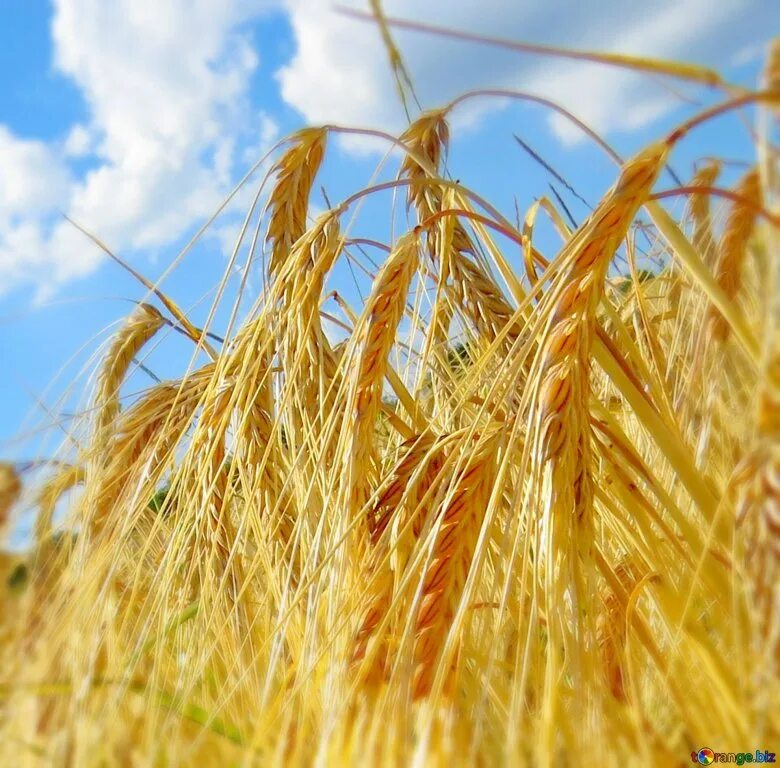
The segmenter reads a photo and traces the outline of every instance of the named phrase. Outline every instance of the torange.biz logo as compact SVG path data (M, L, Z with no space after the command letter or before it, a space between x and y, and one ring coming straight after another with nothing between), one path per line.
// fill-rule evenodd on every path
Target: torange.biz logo
M776 753L758 749L753 752L716 752L709 748L705 747L697 751L691 752L691 762L707 766L717 763L733 763L739 766L756 763L767 764L774 764L776 761Z

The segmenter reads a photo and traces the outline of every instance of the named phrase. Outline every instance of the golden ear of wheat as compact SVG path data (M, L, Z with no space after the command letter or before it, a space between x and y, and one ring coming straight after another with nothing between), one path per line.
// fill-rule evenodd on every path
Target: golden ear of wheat
M741 178L734 191L744 199L733 203L720 243L716 277L717 283L728 297L733 300L737 295L742 283L742 269L746 254L748 243L753 232L757 215L756 210L761 206L761 184L758 169L752 168ZM707 312L706 325L709 337L721 342L727 338L729 333L729 325L714 305L710 305Z
M423 578L421 599L415 623L414 668L412 694L415 699L427 696L431 691L446 636L461 599L472 563L478 536L491 494L496 472L497 435L487 437L474 434L470 442L474 444L465 448L468 458L453 479L451 493L446 494L443 505L434 522L435 538L433 545L433 552Z
M762 78L765 89L774 92L780 92L780 37L775 37L770 44Z
M382 536L393 518L398 513L402 498L406 495L408 499L407 504L415 516L412 522L412 529L415 536L419 534L422 523L419 507L420 498L425 492L441 468L442 457L439 452L431 453L437 439L430 432L423 435L417 435L404 441L400 447L401 458L383 484L385 488L376 501L370 519L372 544L376 544ZM419 472L421 467L425 469L413 483L413 475Z
M738 481L737 521L747 528L746 568L751 578L752 596L760 621L760 631L764 638L768 638L772 628L780 618L780 355L776 350L770 357L761 384L758 400L755 447L735 471ZM777 650L780 654L780 637L777 637Z
M658 141L624 164L618 180L593 213L572 238L572 245L563 250L570 264L557 280L558 289L551 291L548 305L550 316L536 370L532 375L539 383L535 417L540 428L542 463L550 462L556 474L552 484L555 488L572 490L577 520L587 513L590 501L588 402L590 393L589 370L596 309L602 297L607 269L640 206L645 202L668 154L669 144Z
M693 246L700 255L705 263L712 267L715 257L715 250L710 211L710 194L691 194L689 206L694 228L692 242ZM720 162L710 161L702 166L695 174L690 183L691 188L708 188L714 186L721 169Z
M105 358L98 380L96 401L99 407L97 432L100 434L110 427L119 411L119 389L133 359L143 347L165 323L164 317L152 306L143 302L131 315L122 329L113 339Z
M411 181L407 198L409 206L414 205L421 223L441 207L441 192L437 187L422 182L430 177L431 172L438 173L442 155L446 150L449 139L449 129L445 118L447 114L442 110L436 110L425 113L412 123L400 137L400 141L412 151L404 155L400 173ZM415 156L423 158L428 163L428 168L421 167ZM431 245L432 254L436 252Z
M762 637L767 641L780 618L780 515L780 435L765 437L758 445L744 463L744 477L740 486L737 513L738 520L746 529L746 570L750 577L751 596L758 622L758 629ZM776 649L780 654L780 637L775 637Z
M309 230L295 243L288 259L290 267L278 277L284 288L279 315L279 330L287 396L283 398L293 427L291 436L299 446L299 436L318 434L331 413L337 387L333 382L336 378L337 362L323 331L320 313L320 303L326 276L341 251L343 241L339 232L338 211L329 211L320 216Z
M231 413L234 406L234 381L228 379L216 384L216 390L206 399L197 432L202 441L205 468L201 480L207 500L207 534L204 538L205 552L203 557L215 560L220 577L231 565L231 583L228 588L233 599L240 589L240 580L236 571L239 563L232 556L235 540L235 531L227 501L228 483L225 442Z
M450 259L450 272L452 279L451 291L455 302L479 333L489 342L494 341L498 335L510 322L514 312L495 283L479 264L465 257L462 252L456 252ZM513 321L505 336L505 346L512 346L521 333L521 325Z
M350 433L351 437L348 457L349 487L351 491L350 505L353 515L359 514L364 508L368 499L370 486L369 478L373 457L376 418L380 407L388 356L395 341L397 329L405 310L407 295L418 264L418 234L413 231L401 237L392 253L376 277L362 322L358 361L352 377L350 401L352 405Z
M386 678L389 647L387 635L390 629L381 637L374 637L378 626L385 618L393 596L393 565L387 562L390 551L398 561L400 541L389 542L383 538L391 523L399 529L408 529L408 536L413 542L420 535L432 498L425 503L426 494L439 477L443 462L442 452L436 449L437 440L430 432L407 439L400 447L400 458L382 485L384 489L375 502L371 518L371 543L374 548L371 560L372 578L372 596L354 638L352 649L352 666L362 662L373 642L378 646L372 653L374 659L362 676L364 680L375 684Z
M614 568L614 574L625 595L619 596L611 589L607 589L602 595L602 609L597 620L597 643L601 657L603 670L609 689L614 697L621 702L626 701L625 680L625 648L627 636L626 616L627 602L634 588L643 576L642 569L632 560L624 559Z
M2 530L6 523L11 509L18 499L22 490L22 484L15 467L11 464L4 462L0 462L0 530Z
M84 482L86 475L84 467L74 464L63 468L47 481L43 485L38 494L39 511L37 516L35 530L36 540L39 546L51 535L52 521L57 502L64 493L77 485Z
M294 243L305 232L309 198L314 181L324 156L327 133L325 128L304 128L292 138L292 145L277 162L273 170L276 176L276 183L269 200L268 207L270 211L266 240L271 246L269 272L273 276L280 272Z
M93 534L99 533L112 516L122 516L125 511L120 502L123 493L142 477L149 467L162 464L167 460L190 423L214 370L214 364L208 364L181 382L158 384L128 409L117 421L109 446L110 460L104 465L96 482L96 492L92 509L91 529Z
M440 283L447 286L447 293L479 333L491 343L508 323L514 312L496 284L479 264L467 258L467 254L475 254L474 244L460 221L442 222L427 233L428 252L441 271ZM401 173L411 180L408 196L409 205L415 204L420 224L443 208L443 195L440 187L422 180L431 179L430 172L438 173L442 155L448 146L449 134L445 111L438 110L424 114L408 128L401 138L415 153L428 161L431 170L423 169L411 155L406 155L402 164ZM438 306L436 314L437 322L432 330L436 343L445 340L451 313L450 307ZM519 324L513 323L505 338L505 346L511 346L521 333Z

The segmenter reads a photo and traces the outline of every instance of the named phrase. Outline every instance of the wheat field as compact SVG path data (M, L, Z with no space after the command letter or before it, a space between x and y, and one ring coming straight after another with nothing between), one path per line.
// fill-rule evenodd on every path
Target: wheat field
M0 568L0 764L96 766L686 765L701 746L739 752L780 746L780 158L776 138L780 112L780 44L773 46L759 85L733 84L693 65L630 59L611 61L719 88L720 102L624 159L583 126L615 162L614 184L577 227L546 193L515 223L446 171L452 104L417 115L399 137L385 136L398 177L360 190L321 213L309 205L338 126L306 127L281 144L241 236L265 271L263 293L247 312L221 283L213 305L229 308L225 336L196 326L172 295L140 276L138 303L102 353L85 390L90 398L57 456L33 473L10 463L0 466L0 524L25 512L35 515L34 540L23 554L3 553ZM667 196L658 181L673 149L703 124L755 104L754 157L734 187L719 186L720 161L710 159ZM177 333L191 345L191 362L178 376L129 395L123 385L149 349ZM386 242L352 239L349 225L364 199L388 200L388 190L407 208L408 227ZM365 265L372 288L358 305L333 290L332 271L350 259ZM555 227L558 248L543 254L533 234L542 218ZM338 341L327 329L326 299L340 307ZM661 264L654 272L640 267L646 242ZM403 66L388 33L386 42L403 91Z

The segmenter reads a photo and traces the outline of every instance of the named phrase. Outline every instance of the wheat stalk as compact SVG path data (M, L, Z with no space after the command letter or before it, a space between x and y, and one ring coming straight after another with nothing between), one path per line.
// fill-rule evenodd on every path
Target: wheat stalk
M583 685L593 664L589 651L595 633L594 618L587 610L594 576L593 559L594 535L592 457L590 416L591 380L591 352L596 332L596 311L602 299L608 267L640 206L645 202L670 150L668 142L653 143L623 165L619 178L559 256L562 268L540 306L547 319L529 377L530 385L537 387L529 415L534 447L532 494L541 496L541 503L532 502L538 511L540 556L535 565L537 576L544 589L549 649L545 666L545 715L542 742L544 759L551 758L555 736L556 680L565 673L572 676L575 686ZM592 718L594 699L589 694L576 701L582 718ZM571 604L571 616L563 607Z

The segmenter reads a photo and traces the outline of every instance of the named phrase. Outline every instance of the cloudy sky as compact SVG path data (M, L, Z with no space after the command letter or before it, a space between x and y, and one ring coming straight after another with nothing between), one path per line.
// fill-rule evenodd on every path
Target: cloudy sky
M14 437L46 414L55 396L45 386L78 349L85 356L143 292L65 219L63 213L91 231L147 275L159 275L256 160L281 137L305 123L332 123L400 130L404 121L377 29L338 12L331 0L0 0L0 357L7 368L0 389L0 453L20 456L28 447ZM716 67L738 81L753 83L770 33L780 30L780 4L769 0L579 0L539 2L528 0L433 0L385 0L387 14L513 39L690 60ZM396 34L422 105L431 107L471 87L519 88L558 100L627 153L657 133L702 94L628 71L542 58L411 32ZM464 158L459 170L473 187L487 189L510 211L514 198L527 207L547 180L512 141L515 132L569 173L585 196L596 200L609 181L609 165L586 154L581 136L560 117L485 100L462 108L455 116L456 145ZM186 269L165 284L186 307L204 302L223 267L238 225L243 195L193 251ZM379 159L375 144L352 138L333 145L323 182L334 199L367 183ZM726 134L713 128L677 162L683 167L707 149L738 155L743 146L721 147ZM366 0L338 0L342 6L366 8Z

